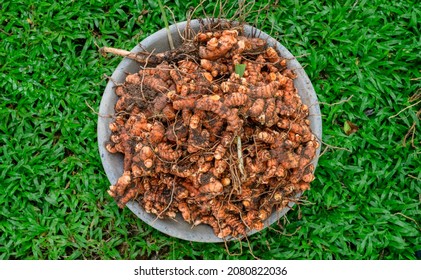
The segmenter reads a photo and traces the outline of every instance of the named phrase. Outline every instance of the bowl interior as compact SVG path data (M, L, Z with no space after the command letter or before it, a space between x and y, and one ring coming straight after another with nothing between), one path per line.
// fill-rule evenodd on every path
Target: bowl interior
M125 81L126 73L134 73L139 70L140 64L130 59L124 58L112 75L110 80L107 85L100 104L97 132L98 136L98 142L100 155L104 169L111 184L115 184L117 180L123 173L123 156L120 154L112 154L107 151L104 144L108 141L111 134L108 126L112 121L112 117L115 113L114 106L118 99L114 92L115 85L113 81L121 84ZM250 36L259 37L267 40L270 45L276 47L282 56L288 59L288 68L293 69L297 75L294 83L302 99L303 103L309 106L309 116L312 131L321 141L322 135L322 125L321 116L316 94L312 85L304 70L299 63L287 49L274 39L267 34L253 27L246 25L244 29L246 36ZM181 215L177 215L176 220L166 219L156 219L155 215L146 213L138 203L132 201L127 204L127 207L142 220L153 227L166 234L185 240L201 242L220 242L224 241L216 236L209 225L200 225L193 227L182 219ZM156 52L162 52L170 49L166 30L162 29L143 40L140 44L146 50ZM172 35L175 47L183 42L180 35L186 27L187 22L183 22L170 26L170 31ZM265 222L265 228L275 222L287 212L290 208L286 207L280 211L273 213ZM193 30L198 31L200 27L199 20L193 20L189 23ZM320 146L316 153L313 163L315 167L320 153ZM139 52L143 50L138 44L131 52ZM291 202L289 205L291 207L295 204ZM250 235L257 231L250 231Z

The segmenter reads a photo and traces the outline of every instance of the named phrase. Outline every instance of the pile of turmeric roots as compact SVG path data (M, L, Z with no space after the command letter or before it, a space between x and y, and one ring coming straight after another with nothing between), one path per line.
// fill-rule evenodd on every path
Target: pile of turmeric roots
M181 46L178 50L159 54L150 54L148 63L136 73L128 74L124 83L114 87L119 99L115 105L115 117L109 127L112 133L106 148L110 153L124 153L124 173L108 191L121 208L130 200L137 200L147 212L157 215L159 218L175 218L178 212L191 225L208 224L219 238L245 236L249 230L262 230L266 219L275 211L284 208L297 194L310 188L310 182L314 179L312 162L319 144L310 129L308 117L309 107L303 104L294 85L295 73L286 67L287 61L263 39L242 36L241 28L200 32L189 42L190 47ZM179 49L184 47L190 51L184 53ZM130 55L140 58L145 55Z

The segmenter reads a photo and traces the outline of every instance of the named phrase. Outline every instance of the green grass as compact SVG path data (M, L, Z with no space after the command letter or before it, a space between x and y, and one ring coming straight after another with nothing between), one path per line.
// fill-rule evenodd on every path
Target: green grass
M409 108L394 118L390 117L409 105L408 98L420 88L421 11L417 1L316 1L282 1L271 9L269 14L255 12L264 4L255 5L247 19L275 37L298 57L312 81L322 105L324 142L332 146L320 159L312 189L306 193L306 202L288 213L288 220L249 238L249 241L227 243L228 252L223 244L191 243L166 236L139 220L128 209L120 210L106 192L109 185L101 164L96 141L97 116L87 105L97 109L107 81L103 74L110 75L121 59L100 57L96 45L131 49L143 38L164 27L159 8L155 1L59 1L25 1L20 5L15 1L3 1L0 7L0 222L0 259L252 259L256 257L264 259L415 259L414 251L421 250L421 200L420 120L416 115L419 105ZM178 21L184 20L186 11L198 5L197 1L163 1L173 12ZM415 148L401 143L409 128L416 121ZM343 132L343 124L348 120L356 124L360 129L349 137ZM212 14L214 4L204 4L197 14ZM352 97L349 102L327 106Z

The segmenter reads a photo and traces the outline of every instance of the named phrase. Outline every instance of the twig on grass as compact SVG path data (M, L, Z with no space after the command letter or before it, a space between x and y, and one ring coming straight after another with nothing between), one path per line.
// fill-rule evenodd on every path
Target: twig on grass
M414 94L407 100L411 103L417 101L415 100L419 100L417 102L406 107L401 110L396 114L390 117L389 118L389 119L393 118L397 116L404 111L410 108L415 106L420 103L421 103L421 89L418 89L415 94ZM417 115L418 118L421 113L421 110L418 110Z
M399 215L414 222L418 228L419 229L421 229L419 225L416 220L412 218L407 216L404 214L400 212L396 212L398 213L394 213L393 216Z
M415 133L416 129L415 125L416 127L416 122L414 122L406 134L403 140L403 146L406 147L406 142L408 137L411 135L411 145L413 148L417 148L416 147L414 143Z
M235 240L237 240L240 244L240 252L238 253L231 253L231 252L228 247L228 243L226 239L227 238L223 238L224 243L226 251L229 256L241 256L243 252L243 249L242 244L240 239L236 238Z
M92 111L92 112L101 117L106 118L113 118L113 116L111 115L103 115L96 111L95 110L85 99L85 103Z
M421 89L418 89L415 94L414 94L407 100L410 102L416 102L406 107L401 110L396 114L388 118L390 119L395 117L399 115L404 111L410 108L415 106L420 103L421 103ZM417 122L415 120L407 132L403 140L403 146L406 146L406 144L408 137L411 137L411 147L416 148L415 142L415 138L416 126ZM416 118L420 118L421 113L421 109L419 109L416 113Z
M358 4L359 0L356 0L349 11L347 12L350 13L351 13L357 4Z
M389 119L395 118L396 117L406 110L417 105L417 104L421 103L421 100L419 100L419 101L406 107L401 110L396 114L392 116L389 117Z
M327 152L329 148L330 149L343 150L351 153L352 151L346 148L334 146L326 143L316 136L317 140L322 143L322 144L326 146L324 150L320 153L319 158Z
M296 56L291 57L293 58L291 58L287 60L292 60L293 59L305 57L311 55L310 53L303 53L303 54Z
M284 233L280 231L273 228L274 227L269 227L270 230L274 231L279 234L285 236L291 237L295 235L301 228L301 225L300 227L299 225L293 233Z
M339 101L340 102L333 103L331 104L323 102L318 102L319 105L325 105L330 107L333 106L338 105L349 102L353 97L353 95L351 95L348 99Z
M416 180L421 181L421 179L410 174L406 175L411 178L416 179Z
M253 252L251 246L251 244L246 234L245 238L247 241L248 246L250 254L252 255L254 259L259 260L261 259L257 257L256 257Z
M0 29L0 33L1 32L9 36L12 36L14 34L10 33L9 33L5 31L2 29Z

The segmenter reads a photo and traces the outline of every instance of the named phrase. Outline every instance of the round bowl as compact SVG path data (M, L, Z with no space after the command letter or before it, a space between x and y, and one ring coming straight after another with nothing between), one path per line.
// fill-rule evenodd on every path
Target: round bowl
M105 89L100 105L97 130L99 150L103 166L107 176L111 184L115 184L120 176L123 174L123 156L120 154L111 154L105 148L105 142L109 141L111 132L107 126L112 122L112 118L106 116L115 115L114 107L118 98L114 92L115 83L122 83L125 81L126 73L134 73L139 70L140 64L128 58L124 58L113 73ZM267 40L268 44L276 48L283 57L287 58L287 67L294 70L297 76L294 83L302 99L302 102L309 107L309 116L312 131L320 141L322 137L322 124L320 110L316 94L310 80L304 70L299 63L289 51L282 45L267 34L249 25L245 25L244 30L246 36L260 37ZM127 207L136 215L147 224L168 235L189 241L204 242L223 242L224 240L216 236L210 226L202 224L194 227L183 220L183 218L178 213L176 220L168 219L156 219L155 215L147 213L136 201L127 202ZM163 29L146 38L131 51L134 52L139 52L143 50L140 45L145 49L155 53L165 51L170 49L168 41L167 30ZM182 44L182 40L180 36L187 25L187 21L170 26L170 30L175 46ZM289 206L279 211L273 213L265 222L265 227L271 225L288 212L288 211L295 203L290 202ZM197 20L192 20L189 25L194 31L198 31L201 23ZM312 163L316 166L320 151L320 146ZM257 232L255 230L248 232L248 236Z

